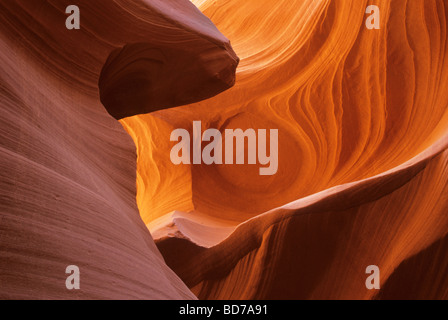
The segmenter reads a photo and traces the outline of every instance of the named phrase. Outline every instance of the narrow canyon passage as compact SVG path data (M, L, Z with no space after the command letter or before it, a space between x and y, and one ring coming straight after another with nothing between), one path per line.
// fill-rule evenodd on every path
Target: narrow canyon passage
M13 0L0 2L0 155L0 299L444 299L448 299L448 89L448 0L75 0ZM80 290L66 289L66 267L75 265L81 272ZM366 288L366 267L373 265L381 269L380 290ZM68 6L79 7L80 28L67 28ZM377 28L369 28L369 6L378 7Z

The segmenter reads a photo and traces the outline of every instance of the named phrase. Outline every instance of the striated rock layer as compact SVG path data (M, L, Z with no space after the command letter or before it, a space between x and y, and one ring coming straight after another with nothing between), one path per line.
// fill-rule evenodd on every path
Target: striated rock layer
M111 0L79 1L82 29L69 31L65 27L67 0L17 0L0 2L1 107L0 298L85 298L216 299L373 299L420 298L447 299L448 173L448 72L447 46L448 0L193 0ZM259 176L259 165L173 165L170 159L170 132L183 127L191 133L193 120L201 120L202 129L279 129L279 171L273 176ZM65 267L76 264L81 270L81 291L70 291L65 288ZM381 30L367 30L365 8L373 4L381 9ZM381 290L367 290L365 269L372 264L381 269ZM119 119L137 147L137 158L130 138L115 119ZM163 109L187 103L191 105L169 110Z
M185 107L125 119L121 122L137 144L137 198L139 209L167 263L200 299L353 298L357 299L390 298L448 298L446 283L446 236L448 232L448 151L448 49L447 44L448 4L447 0L320 0L284 0L210 1L193 1L231 41L240 60L235 86L217 97ZM173 165L169 157L173 144L168 140L172 129L183 128L192 133L192 123L200 119L203 129L279 129L279 170L275 176L259 176L258 165ZM381 291L367 291L365 270L368 265L379 265L381 272ZM377 5L381 11L381 30L368 30L365 25L367 5Z
M134 144L121 125L108 115L101 103L97 86L100 81L101 97L109 112L118 118L187 102L194 102L217 93L233 84L235 67L238 61L227 40L206 17L188 1L147 0L143 1L116 0L76 1L81 13L81 29L68 31L65 26L66 7L74 3L67 0L13 0L0 2L0 54L1 58L0 87L1 114L0 119L0 191L0 298L18 299L131 299L195 299L194 295L165 263L139 215L135 201L136 156ZM153 75L138 63L150 59L153 51L162 56L159 71L167 77L177 77L176 88L161 83L151 90L168 93L176 92L172 100L167 94L156 104L143 105L151 91L140 92L128 109L123 100L152 86ZM66 268L69 264L80 267L81 290L66 290ZM139 84L142 77L148 79L147 87L120 91L125 96L117 96L115 91L121 82ZM184 74L183 66L192 72L202 71L191 84L191 73ZM122 50L119 58L107 59L117 50ZM199 82L203 91L196 93ZM188 90L180 90L183 84Z

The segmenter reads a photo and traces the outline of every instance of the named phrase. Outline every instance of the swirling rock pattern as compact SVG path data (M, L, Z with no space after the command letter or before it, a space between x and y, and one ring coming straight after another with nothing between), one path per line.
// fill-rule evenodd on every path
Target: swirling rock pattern
M135 59L149 59L147 45L156 46L163 58L161 71L172 71L176 53L182 63L187 56L192 72L203 70L204 80L197 74L197 81L204 81L202 94L208 96L232 84L237 60L227 40L197 8L188 1L133 1L123 0L75 1L81 12L81 29L69 31L65 28L66 8L74 1L15 0L0 2L0 48L1 62L0 83L1 119L0 138L1 167L0 264L0 298L39 299L195 299L194 295L165 263L139 215L135 201L136 158L134 144L121 125L109 116L100 102L98 87L101 71L105 69L101 83L103 98L111 114L120 117L149 111L135 106L123 111L120 104L108 105L115 100L108 90L115 90L115 81L127 81ZM66 269L70 264L80 267L81 289L70 291L65 287ZM189 91L180 92L172 103L192 102L202 98ZM127 52L103 67L111 53L124 47ZM179 85L190 80L176 72ZM178 42L191 48L186 56ZM132 64L121 71L119 63ZM146 76L143 68L137 76ZM207 87L210 78L217 80ZM156 108L167 107L163 103Z
M185 282L199 298L235 299L298 298L349 298L362 299L404 297L448 298L446 287L446 247L443 240L448 231L447 164L448 91L447 34L448 2L443 0L385 1L350 0L294 1L247 0L211 1L193 1L232 42L233 49L241 59L234 87L218 96L189 106L126 119L122 123L136 142L138 155L137 199L140 211L168 264ZM169 134L173 129L184 128L190 131L193 120L201 120L203 128L279 129L279 172L273 176L258 176L258 166L249 165L195 166L176 166L171 164ZM380 266L382 291L370 291L365 288L366 267L373 264ZM381 30L370 30L365 27L366 6L376 4L381 10ZM430 261L438 261L425 276L421 268ZM411 293L404 281L416 272Z
M448 71L447 47L448 2L444 0L192 0L114 0L76 1L82 12L82 30L67 31L64 27L68 0L0 1L0 58L1 140L0 298L86 298L315 299L365 299L424 298L447 299L448 171ZM279 170L275 176L260 176L254 165L173 165L170 160L170 132L180 127L190 131L194 120L201 120L203 128L279 129ZM65 266L73 264L81 268L81 291L68 291L65 287ZM365 29L366 7L373 3L381 8L381 30ZM378 265L381 271L381 291L365 289L366 266ZM168 110L163 109L186 103L194 104ZM201 79L190 78L193 71Z

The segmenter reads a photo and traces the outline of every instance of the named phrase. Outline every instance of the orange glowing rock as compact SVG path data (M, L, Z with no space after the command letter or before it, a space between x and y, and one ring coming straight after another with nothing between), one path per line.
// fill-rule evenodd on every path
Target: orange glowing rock
M122 123L136 142L138 155L138 202L141 213L167 262L201 299L340 298L370 299L376 297L377 292L367 290L365 270L368 265L376 264L380 267L382 284L393 278L384 297L405 292L399 290L401 275L394 275L394 269L448 233L446 183L448 111L447 6L445 1L369 1L347 0L300 1L280 0L216 1L198 0L194 2L231 41L235 52L241 58L234 87L218 96L189 106L126 119ZM222 166L192 165L188 168L169 165L169 132L178 128L187 129L194 120L201 120L204 130L217 127L223 134L226 129L271 128L279 131L278 173L268 177L259 176L253 166ZM366 28L366 7L373 4L381 10L381 29ZM414 288L423 287L435 297L446 298L446 292L427 290L423 275ZM439 264L429 277L446 273L443 261ZM409 273L410 264L396 270Z
M448 299L448 57L447 34L448 5L446 0L192 0L77 0L81 16L80 30L67 30L64 25L67 0L0 1L0 57L1 142L0 289L1 299L130 299L394 299L399 298ZM202 132L215 128L222 135L228 130L278 130L278 169L274 175L262 176L256 164L173 164L169 155L175 143L169 137L174 130L185 129L191 137L193 121L201 121ZM65 269L75 264L81 271L81 291L67 291ZM381 272L379 291L366 288L366 266L376 265ZM366 27L371 4L381 11L380 29ZM190 105L164 110L185 103Z

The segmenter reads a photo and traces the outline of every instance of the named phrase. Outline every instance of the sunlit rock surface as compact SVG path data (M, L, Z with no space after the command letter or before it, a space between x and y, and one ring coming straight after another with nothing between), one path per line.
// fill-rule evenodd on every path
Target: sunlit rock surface
M241 58L234 87L214 98L188 106L127 119L122 122L136 143L138 152L138 203L141 213L167 262L201 299L342 298L368 299L375 298L414 297L447 298L446 281L433 282L446 274L446 248L440 255L432 246L441 241L448 233L447 198L447 130L448 118L447 1L433 0L364 1L354 0L290 1L250 0L208 1L193 1L231 41L236 54ZM257 165L173 165L169 158L169 133L176 128L191 130L191 123L200 119L204 128L279 129L279 170L275 176L259 176ZM370 265L380 266L382 291L367 291L365 269ZM366 7L373 3L381 9L381 30L366 29ZM405 282L413 272L417 273L411 292ZM417 267L430 261L438 261L429 269Z

